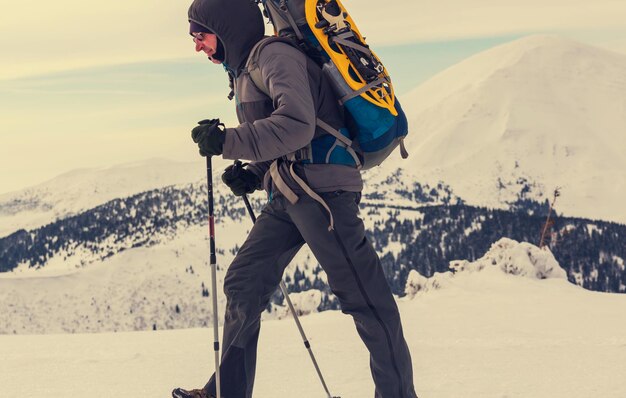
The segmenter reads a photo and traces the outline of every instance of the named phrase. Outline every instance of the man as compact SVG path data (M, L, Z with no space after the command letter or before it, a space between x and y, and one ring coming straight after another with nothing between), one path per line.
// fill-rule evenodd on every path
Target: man
M226 128L204 121L191 132L202 156L222 156L226 159L246 159L252 162L246 169L229 167L221 178L238 196L265 187L270 199L229 268L223 283L227 301L224 325L221 369L221 391L224 398L248 398L252 396L261 314L278 286L286 267L305 242L326 272L330 287L339 300L343 312L352 316L359 334L370 353L370 366L378 398L416 398L413 385L411 357L404 338L398 309L385 278L379 259L365 233L363 222L358 216L358 204L363 184L359 170L355 167L338 164L313 164L287 160L287 156L307 146L313 139L328 134L316 126L317 117L337 129L344 127L344 120L334 92L318 66L295 47L281 42L268 43L259 54L258 65L269 96L256 86L244 69L251 50L264 36L264 22L258 6L249 0L195 0L189 10L190 32L194 39L197 52L203 52L215 63L222 63L233 83L240 126ZM194 398L214 397L215 391L214 375L202 389L188 391L180 388L173 391L173 397ZM307 192L298 179L313 190Z

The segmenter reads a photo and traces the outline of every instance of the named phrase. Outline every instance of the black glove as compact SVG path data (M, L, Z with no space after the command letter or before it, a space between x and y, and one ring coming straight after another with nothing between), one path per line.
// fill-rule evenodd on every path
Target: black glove
M208 156L221 155L223 152L223 146L225 141L226 135L223 129L224 125L217 119L206 119L199 122L197 126L192 130L192 138L195 143L198 144L200 156Z
M241 196L252 193L261 187L261 179L254 173L244 168L240 161L232 165L227 167L222 175L222 180L231 190L235 196Z

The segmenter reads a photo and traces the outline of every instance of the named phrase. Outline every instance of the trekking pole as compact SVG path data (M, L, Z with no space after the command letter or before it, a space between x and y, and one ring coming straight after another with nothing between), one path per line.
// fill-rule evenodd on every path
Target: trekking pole
M325 381L312 350L309 342L301 324L292 302L291 301L286 287L282 279L279 285L282 293L288 305L301 336L320 380L328 398L341 398L339 397L335 397L331 395ZM244 193L243 200L253 222L254 224L256 221L256 217L249 201L248 197ZM235 164L241 165L241 162Z
M216 397L221 398L220 389L220 359L219 354L220 348L219 343L218 320L217 285L215 238L214 213L213 187L212 178L212 157L208 155L206 159L208 194L208 213L210 244L210 259L211 273L213 317L214 341L215 365Z

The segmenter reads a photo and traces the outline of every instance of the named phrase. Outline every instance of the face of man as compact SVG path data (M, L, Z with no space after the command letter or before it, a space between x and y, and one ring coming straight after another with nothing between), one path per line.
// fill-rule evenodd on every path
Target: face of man
M195 51L200 53L200 51L204 52L213 63L220 64L224 61L211 58L216 53L217 49L217 44L218 40L216 34L208 33L201 32L199 33L193 33L193 38L195 45Z

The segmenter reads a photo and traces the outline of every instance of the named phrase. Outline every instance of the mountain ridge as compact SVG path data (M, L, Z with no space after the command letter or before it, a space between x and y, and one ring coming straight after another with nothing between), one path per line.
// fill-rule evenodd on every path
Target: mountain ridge
M567 215L626 222L626 211L621 204L621 197L626 195L626 147L626 99L626 56L561 38L549 36L531 36L498 46L473 56L443 71L408 94L403 100L412 130L405 142L414 160L409 167L399 163L399 167L412 170L417 180L426 182L441 180L468 203L504 208L520 192L514 181L523 178L540 188L531 197L539 202L549 198L554 187L562 187L563 197L559 200L560 210ZM511 186L502 190L500 180Z
M208 296L208 260L206 185L199 183L178 187L167 187L112 201L85 212L32 231L21 231L0 240L0 269L11 272L0 272L0 312L11 314L12 325L22 322L15 330L44 332L49 313L59 331L96 331L109 320L124 319L124 328L133 327L145 330L155 325L159 328L202 326L208 314L189 310L201 307ZM366 226L366 235L379 255L386 276L393 293L403 295L411 272L432 276L447 270L450 261L461 259L474 260L494 242L504 236L520 241L537 242L546 208L537 207L538 214L531 215L526 212L480 208L458 203L446 203L445 190L415 189L422 201L426 193L431 194L430 201L420 206L408 207L401 204L416 196L412 191L396 192L398 205L387 206L385 196L363 197L360 210ZM548 245L567 273L569 281L591 290L626 293L626 273L624 267L626 256L626 226L599 221L558 217L548 237ZM252 225L243 203L220 184L215 191L218 268L220 277L239 249ZM338 309L338 303L328 287L325 273L306 247L299 253L285 273L284 279L290 293L307 292L297 299L306 304L307 312ZM283 297L277 292L271 299L268 309L272 317L284 316ZM257 196L250 199L256 212L264 205L264 200ZM379 191L386 196L389 186L382 186ZM179 315L181 311L194 315L193 319ZM54 311L59 302L63 302L63 311ZM42 319L35 322L35 312Z
M203 177L204 169L201 159L193 162L181 162L160 158L153 158L140 161L97 168L82 168L69 171L42 183L21 190L0 195L0 237L5 236L19 229L33 229L105 203L115 198L129 196L140 192L172 185L197 181Z

